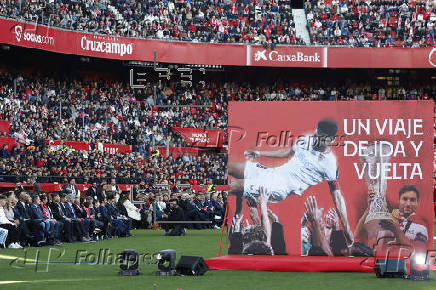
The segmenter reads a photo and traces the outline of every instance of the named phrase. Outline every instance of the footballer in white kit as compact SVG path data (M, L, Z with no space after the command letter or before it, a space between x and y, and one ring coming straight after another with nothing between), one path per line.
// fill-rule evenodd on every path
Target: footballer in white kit
M230 193L239 197L246 198L255 197L259 196L259 191L262 187L270 193L270 202L279 202L291 195L301 196L306 189L323 181L327 181L332 197L345 232L348 236L349 243L353 242L354 237L348 222L345 201L340 191L338 184L338 173L336 157L329 146L334 142L338 128L336 122L331 119L324 119L318 122L314 135L304 137L298 140L292 148L287 148L274 151L245 151L244 154L248 160L244 163L228 163L228 174L234 177L229 187ZM258 157L281 158L290 158L288 162L278 167L268 168L258 163L252 161ZM240 211L242 207L242 200L239 198L236 211Z

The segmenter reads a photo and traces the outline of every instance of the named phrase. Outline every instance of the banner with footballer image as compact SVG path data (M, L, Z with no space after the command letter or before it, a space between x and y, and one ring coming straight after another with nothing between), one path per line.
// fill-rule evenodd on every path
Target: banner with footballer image
M405 247L413 251L426 251L432 249L433 239L433 148L434 121L433 101L354 101L350 102L229 102L229 154L228 163L229 185L229 254L249 254L323 256L374 256L392 246Z

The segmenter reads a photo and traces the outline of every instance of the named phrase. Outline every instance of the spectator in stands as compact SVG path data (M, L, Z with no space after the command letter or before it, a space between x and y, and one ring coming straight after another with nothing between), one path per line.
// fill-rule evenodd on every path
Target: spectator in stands
M6 229L8 232L7 240L5 245L9 248L23 248L20 244L20 238L21 230L19 226L19 223L9 221L6 217L4 209L6 205L7 201L7 199L5 195L0 195L0 228Z

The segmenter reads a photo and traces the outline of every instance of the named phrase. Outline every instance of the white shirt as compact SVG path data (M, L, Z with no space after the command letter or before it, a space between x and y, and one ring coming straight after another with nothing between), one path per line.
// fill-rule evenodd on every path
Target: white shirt
M4 208L2 207L0 207L0 224L14 224L8 220L5 214Z
M336 157L332 151L328 148L326 152L320 152L313 149L314 137L312 136L306 136L303 138L298 140L293 147L294 155L284 166L288 169L289 177L287 177L297 183L299 188L293 191L296 194L301 195L306 189L323 181L333 181L337 179L337 162Z
M423 225L416 223L412 222L409 227L405 233L406 237L410 239L411 241L420 240L424 242L428 241L428 233L427 228ZM408 220L403 218L400 222L400 229L404 231L408 222Z

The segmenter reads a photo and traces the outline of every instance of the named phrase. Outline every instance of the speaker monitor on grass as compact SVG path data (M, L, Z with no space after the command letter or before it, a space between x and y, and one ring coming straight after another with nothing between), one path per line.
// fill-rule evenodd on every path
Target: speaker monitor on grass
M210 269L202 257L194 256L181 256L181 257L176 267L176 270L178 274L183 275L192 275L197 276L202 275L207 271Z

